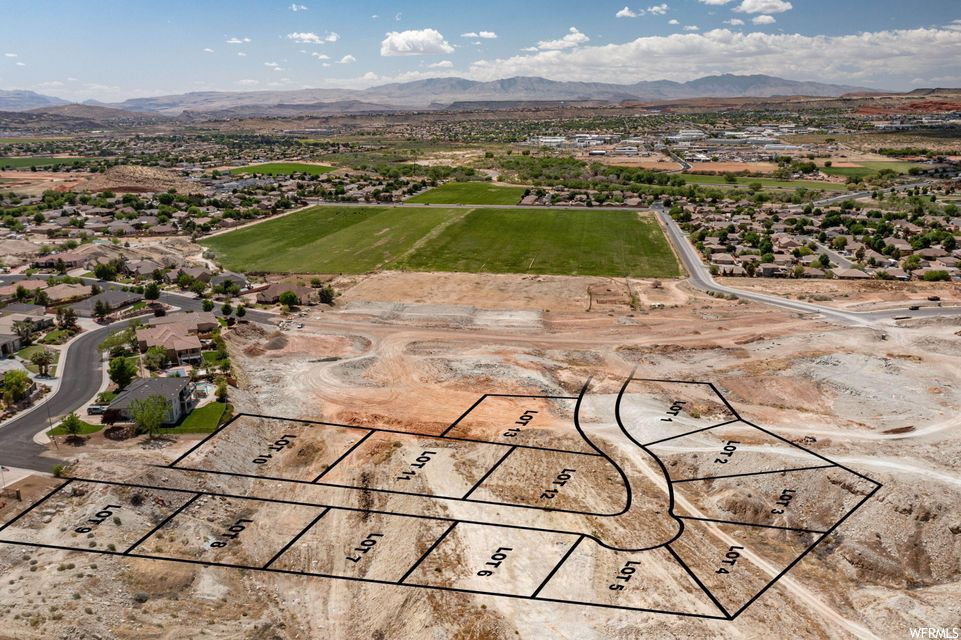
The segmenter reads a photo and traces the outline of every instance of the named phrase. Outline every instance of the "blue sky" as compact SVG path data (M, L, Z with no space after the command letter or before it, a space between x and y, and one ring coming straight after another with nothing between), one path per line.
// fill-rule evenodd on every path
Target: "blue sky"
M952 0L648 0L644 2L563 0L492 0L465 3L424 0L413 2L359 1L166 1L0 0L0 89L30 89L71 99L117 100L130 97L205 90L270 90L333 86L356 87L446 74L485 80L518 75L539 75L558 80L592 80L623 83L657 79L686 80L717 73L766 73L790 78L901 90L918 86L961 86L961 1Z

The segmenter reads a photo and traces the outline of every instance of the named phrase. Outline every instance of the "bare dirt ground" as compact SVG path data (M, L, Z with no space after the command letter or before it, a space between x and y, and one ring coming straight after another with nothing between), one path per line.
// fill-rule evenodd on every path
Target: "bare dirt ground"
M26 195L40 195L46 190L67 191L72 190L87 179L89 174L77 172L9 171L0 171L0 177L3 181L2 185L3 189L17 192Z
M883 483L883 489L733 622L157 561L0 545L0 638L756 638L774 633L788 638L907 637L909 626L955 626L961 616L961 475L951 461L961 454L961 322L946 319L890 321L874 328L844 328L750 303L716 300L674 282L631 281L630 285L642 302L632 307L626 283L599 279L381 273L354 283L332 309L312 309L300 328L286 331L250 324L227 334L240 388L231 392L239 411L439 435L484 393L575 396L589 377L603 398L615 394L620 383L637 366L639 377L713 381L743 417ZM186 472L146 466L169 463L198 441L184 436L162 449L138 441L91 445L70 451L76 476L134 482L149 479L153 486L175 488ZM203 544L240 507L222 499L193 503L160 538L151 538L149 550L166 557L199 558ZM413 575L425 583L477 589L482 580L462 569L491 541L489 529L460 526ZM769 511L764 496L788 482L781 475L756 476L752 501L734 497L739 485L715 480L703 494L678 493L679 509L733 521ZM583 545L573 553L547 595L560 598L606 592L611 564L602 549ZM648 601L699 606L697 587L683 573L667 573L656 554L638 566L640 593ZM552 468L570 463L552 456L521 456L492 477L481 496L528 500L526 480L546 478L539 459ZM377 460L339 469L339 484L380 483L384 462L395 463L406 449L380 436L359 449L358 460ZM250 532L263 545L223 551L222 558L247 557L258 563L311 514L294 506L274 513L276 524ZM704 474L718 445L709 433L694 435L689 443L663 442L659 451L675 473ZM722 527L693 523L676 550L711 572L715 549L727 550L730 533ZM764 451L805 461L808 454L734 424L719 436L741 442L750 454L737 464L764 468ZM762 579L797 542L786 531L758 529L757 540L772 566L758 560L745 569L746 585ZM437 531L414 521L403 527L414 545L371 566L372 575L394 579L404 560L426 550ZM283 560L290 568L340 566L326 538L305 538ZM563 533L541 538L518 534L504 543L552 565L571 541ZM837 498L846 505L865 489L840 475L819 475L797 487ZM597 487L612 482L600 468L565 499L578 507L597 502L600 511L617 506L614 492L597 498ZM430 488L478 475L476 447L443 459L451 474L427 478ZM326 525L345 547L363 538L369 521L340 514ZM545 441L555 444L572 442L566 405L537 405L557 413L545 425ZM835 498L800 498L794 517L828 525ZM890 292L847 284L840 302L852 308L875 303ZM213 482L238 491L285 492L283 482L225 478ZM458 435L470 436L498 429L498 410L477 413L475 422L465 423ZM68 501L51 505L35 524L50 536L43 518L82 519L84 512ZM527 563L507 581L521 592L536 584L544 569ZM692 398L692 419L713 419L725 409L708 398ZM808 293L833 283L749 281ZM362 493L368 509L415 499ZM157 511L175 507L176 499L160 492ZM647 529L660 522L652 515L632 521ZM228 464L229 448L208 459ZM503 517L500 506L487 505L491 517ZM744 596L719 587L719 598ZM116 534L131 535L125 518Z
M742 163L734 162L699 162L694 164L690 172L693 173L734 173L747 171L753 173L773 173L778 167L776 164L763 162L746 162Z
M940 303L947 306L961 305L961 289L956 284L918 281L900 282L873 280L866 281L810 280L755 278L719 278L719 282L729 286L755 291L771 293L801 300L812 300L825 305L855 311L867 311L898 307L903 308L906 302L920 306L931 306ZM939 297L940 301L930 301L929 297Z
M607 156L590 156L585 153L578 156L582 159L614 166L633 167L661 171L676 171L681 169L681 165L667 156L660 155L648 157L642 156L619 156L615 155Z

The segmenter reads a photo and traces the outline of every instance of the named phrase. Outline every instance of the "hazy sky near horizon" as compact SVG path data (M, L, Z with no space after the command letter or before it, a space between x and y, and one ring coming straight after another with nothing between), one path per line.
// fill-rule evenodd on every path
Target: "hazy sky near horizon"
M151 2L135 0L0 0L0 89L27 89L72 100L95 99L110 102L127 98L209 90L277 90L313 87L363 87L435 76L455 76L486 80L522 75L564 80L628 83L664 79L682 81L720 73L762 73L794 79L900 90L923 86L961 86L961 0L647 0L643 2L619 0L490 0L465 3L439 0L385 1L168 0Z

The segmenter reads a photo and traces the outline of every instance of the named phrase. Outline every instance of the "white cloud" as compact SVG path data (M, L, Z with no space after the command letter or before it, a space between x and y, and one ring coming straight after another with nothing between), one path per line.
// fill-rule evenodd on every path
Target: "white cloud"
M683 27L683 30L689 32L694 32L699 31L699 26L695 25L687 25Z
M428 65L429 69L430 68L446 69L451 68L454 66L452 61L448 60L444 60Z
M368 82L378 81L381 78L375 73L370 71L360 76L360 80Z
M782 13L794 8L792 4L785 0L742 0L741 4L733 9L735 12L752 13L761 13L765 14Z
M698 1L704 4L714 6L719 6L727 4L731 0L700 0Z
M589 37L581 32L575 27L571 27L566 35L559 39L546 41L539 41L536 47L537 50L544 51L557 51L570 48L574 48L589 41Z
M319 44L338 42L341 36L335 32L328 32L323 35L319 35L313 32L295 32L286 34L287 39L302 44Z
M655 15L662 15L666 14L669 8L665 2L661 4L652 6L647 9L648 13Z
M744 21L738 18L731 18L733 19L725 20L724 23L732 26L740 26L745 24Z
M266 62L265 61L264 66L272 68L279 68L280 66L278 63L274 62Z
M19 61L18 60L15 64L19 67L23 67L27 66L26 63Z
M339 64L350 64L356 62L356 58L353 55L347 54L337 62L339 62Z
M615 14L615 17L620 18L636 18L644 16L645 14L658 15L665 15L670 7L665 3L660 4L651 6L646 9L632 9L628 6L626 6Z
M756 16L752 19L752 23L756 25L768 25L773 24L777 21L772 15L762 15Z
M454 49L437 30L430 28L418 30L410 30L399 32L392 31L387 33L385 38L382 42L380 52L384 57L452 53Z
M615 14L615 18L633 18L640 17L644 12L643 10L639 10L639 12L634 11L627 6L623 6L625 7Z
M308 7L306 5L294 3L289 6L289 9L294 12L304 11L308 11Z
M499 36L495 32L491 31L481 31L477 32L468 32L461 34L461 38L470 38L475 39L479 38L484 39L495 39Z
M8 58L17 58L19 54L15 53L5 53L4 56Z
M214 51L213 49L208 47L203 49L203 52L209 53L213 53Z
M672 19L668 21L669 26L670 25L679 25L679 21L676 19Z
M248 55L244 52L237 52L237 55L240 57L245 57Z
M228 44L242 44L251 42L251 39L248 37L231 37L224 41Z
M469 77L479 80L490 80L518 75L539 76L555 79L622 83L646 79L668 78L682 80L723 73L758 74L889 89L905 89L917 84L911 81L917 78L953 77L961 84L957 60L961 58L961 30L943 27L931 27L828 36L761 32L744 33L727 29L716 29L700 33L678 33L662 36L645 36L626 43L529 52L502 59L480 60L471 65Z
M317 52L313 52L309 55L316 58L319 60L329 60L330 58L331 57L327 55L322 53Z

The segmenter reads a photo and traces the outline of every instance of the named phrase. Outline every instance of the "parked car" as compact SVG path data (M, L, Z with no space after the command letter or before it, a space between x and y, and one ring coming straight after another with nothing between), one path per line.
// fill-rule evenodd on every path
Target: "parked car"
M103 415L106 411L109 405L98 405L94 404L87 407L87 415Z

